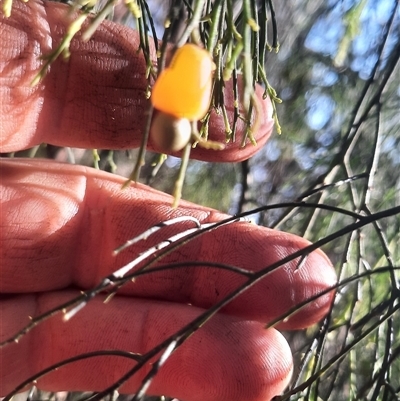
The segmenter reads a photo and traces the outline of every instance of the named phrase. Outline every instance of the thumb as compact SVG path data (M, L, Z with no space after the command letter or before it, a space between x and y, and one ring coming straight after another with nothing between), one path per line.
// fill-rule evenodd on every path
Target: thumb
M11 17L0 16L2 31L0 38L0 69L2 77L0 112L0 124L4 127L0 142L1 152L10 152L28 148L44 142L60 146L106 149L123 149L139 147L145 127L149 101L146 97L148 82L146 78L146 63L139 49L139 34L129 28L109 21L104 21L88 42L82 41L80 31L71 42L69 60L63 60L61 56L52 64L46 77L37 85L32 88L31 83L45 61L40 57L48 54L58 46L74 16L69 15L67 5L33 0L28 2L14 2ZM249 145L240 149L240 141L247 126L239 119L235 143L228 143L224 151L216 151L193 148L192 157L210 161L239 161L250 157L267 141L273 128L272 109L269 100L262 100L262 90L259 86L256 91L260 105L257 115L259 126L254 134L258 146ZM209 139L225 142L225 126L222 116L211 115ZM228 119L233 120L233 94L232 83L227 83L225 90ZM156 60L154 47L150 47L151 57Z

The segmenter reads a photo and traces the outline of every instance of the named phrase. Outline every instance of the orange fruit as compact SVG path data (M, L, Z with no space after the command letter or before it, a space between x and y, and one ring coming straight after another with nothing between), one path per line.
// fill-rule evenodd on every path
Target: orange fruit
M212 76L215 65L209 53L205 50L194 44L186 44L178 49L174 55L169 67L163 70L156 81L151 94L151 100L154 107L160 111L178 118L185 118L192 121L199 120L204 117L208 110L210 105L212 86Z

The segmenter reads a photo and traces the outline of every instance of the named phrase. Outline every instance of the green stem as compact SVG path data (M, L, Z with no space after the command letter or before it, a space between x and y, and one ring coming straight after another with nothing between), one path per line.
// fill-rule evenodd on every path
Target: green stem
M173 208L177 208L178 205L182 195L182 190L186 172L190 156L191 149L192 145L190 140L183 150L180 167L177 179L176 179L174 188L173 192L173 196L174 198L172 206Z
M177 43L177 47L180 47L184 45L188 40L193 30L197 28L199 24L204 6L204 0L197 0L195 6L192 18L189 22L187 27L183 33L181 37Z

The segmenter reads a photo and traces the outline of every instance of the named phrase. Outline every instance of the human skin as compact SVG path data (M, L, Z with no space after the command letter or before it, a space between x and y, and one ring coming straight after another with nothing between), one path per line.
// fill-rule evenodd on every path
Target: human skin
M126 27L108 22L103 23L88 42L79 41L80 33L69 47L71 55L66 63L61 56L55 61L43 82L32 89L31 83L43 64L42 55L47 54L59 44L73 16L67 16L64 5L43 6L42 2L34 1L23 5L16 1L11 20L3 19L1 51L6 68L3 73L7 78L0 90L1 100L0 109L7 132L2 132L3 139L2 152L9 152L16 148L28 148L44 142L55 145L105 149L130 149L140 146L141 136L132 134L133 129L143 133L150 102L146 98L147 81L145 77L146 66L139 54L139 36ZM258 110L258 130L254 134L258 146L247 146L239 150L243 132L245 128L242 120L238 119L236 141L228 143L223 151L211 152L198 146L191 153L191 157L208 161L240 161L248 158L266 143L271 133L273 124L270 101L261 101ZM210 133L210 139L225 143L225 126L222 118L213 112L209 123L215 128ZM228 82L225 89L225 102L232 124L233 118L233 97L232 84ZM257 86L257 94L260 99L264 91ZM22 113L18 106L25 105ZM156 53L151 46L151 53ZM149 148L154 148L150 141Z
M219 221L227 216L216 211L182 201L178 209L172 209L170 197L138 183L122 190L123 178L85 167L60 164L48 160L2 159L0 163L1 204L0 215L0 340L5 340L29 323L30 319L98 284L100 280L158 241L194 225L185 223L169 228L113 257L112 252L116 247L155 224L182 215L195 217L203 223ZM82 43L79 38L72 42L70 62L57 60L48 75L38 87L31 88L30 83L42 63L36 58L60 39L65 29L64 5L32 1L15 3L10 19L0 18L0 102L1 152L17 151L44 142L70 147L123 149L138 146L143 130L143 116L148 106L145 96L144 61L136 51L138 38L132 30L109 22L103 24L90 42ZM229 304L183 344L167 361L153 381L148 393L173 396L185 401L249 400L268 400L283 391L292 374L292 359L289 346L277 329L264 329L265 323L279 316L293 306L335 284L336 277L330 260L318 249L311 253L297 270L298 259L274 271ZM141 277L125 287L107 304L100 295L67 322L58 314L37 326L19 341L0 349L0 395L4 396L23 380L52 364L84 352L108 349L145 353L243 284L245 278L217 268L189 267ZM305 239L243 222L238 222L219 228L185 245L161 261L165 263L197 260L229 264L256 272L309 245ZM53 372L39 380L37 386L50 391L71 390L99 391L111 384L133 366L134 362L119 357L96 357L72 364ZM257 90L263 112L257 136L258 146L241 149L235 143L223 152L200 150L194 156L204 160L238 161L248 157L262 147L269 136L271 120L268 105ZM333 295L329 293L312 302L278 328L288 329L303 328L318 322L329 310ZM149 364L120 388L122 393L134 393L150 368ZM225 136L221 121L213 116L209 133L215 141Z

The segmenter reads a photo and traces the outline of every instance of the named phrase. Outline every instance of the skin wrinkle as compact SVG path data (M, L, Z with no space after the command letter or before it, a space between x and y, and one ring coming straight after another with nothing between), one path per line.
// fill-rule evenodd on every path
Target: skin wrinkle
M168 274L152 274L148 276L138 278L135 283L133 291L141 296L148 297L148 284L144 286L142 291L140 287L143 282L147 283L152 283L160 288L167 286L169 294L169 300L173 300L187 302L191 302L191 295L193 288L193 284L197 279L196 270L192 270L193 274L178 274L174 273ZM149 247L156 244L173 235L185 230L193 227L193 223L187 222L169 227L165 227L152 237L142 243L142 252ZM160 264L177 262L183 260L197 260L199 256L199 250L201 249L202 237L198 237L195 246L190 248L190 253L181 248L176 250L172 254L161 260ZM156 206L154 208L157 212L155 216L162 213L164 207L160 208ZM154 218L155 223L161 221L161 218ZM151 296L157 297L157 291L153 292ZM178 213L177 215L183 215L186 213ZM137 231L140 233L143 229ZM133 259L133 253L130 259ZM175 215L170 217L177 217ZM136 255L140 252L134 253Z
M207 291L208 296L203 298L202 302L204 307L210 307L215 304L218 298L219 293L216 286L217 278L218 273L214 270L208 267L203 268L195 268L195 280L192 282L194 290L190 291L191 297L191 303L196 305L198 301L196 298L196 292L203 293L205 289L210 288L214 291ZM205 235L200 238L200 251L198 260L202 260L204 255L211 252L211 251L215 245L217 249L220 242L218 237L215 238L215 242L211 244L207 241L207 237ZM224 252L223 248L220 248L220 255ZM205 270L208 274L203 274ZM194 258L195 261L198 258Z
M74 256L71 268L70 276L71 280L70 284L75 284L80 271L80 263L81 265L80 255L82 255L87 248L90 240L90 232L89 235L75 236L74 252ZM80 219L77 225L77 232L87 232L87 225L85 225L87 216L91 208L87 207L88 187L88 178L85 174L81 176L84 177L84 183L82 184L81 195L81 202L79 211ZM94 265L98 263L98 259L93 261ZM86 167L82 167L82 169L86 170ZM95 253L96 256L101 253Z
M126 232L131 227L125 223L127 218L124 215L125 208L128 216L130 207L128 202L122 203L128 196L128 191L118 190L115 192L109 190L115 187L105 186L103 182L91 176L88 181L89 194L86 199L85 210L86 219L84 225L90 228L90 240L87 245L94 253L98 254L98 258L94 261L90 260L85 271L86 278L82 278L82 273L75 283L89 288L99 283L103 277L111 274L110 266L116 266L111 270L115 270L134 257L131 253L125 252L116 257L112 257L112 250L124 243L126 239L132 238L149 227L142 224L138 224L138 219L132 231ZM108 233L113 232L119 233L115 237L111 237ZM146 216L138 216L144 224ZM107 198L102 197L104 190L108 192ZM147 244L143 243L143 250L147 248ZM135 202L138 196L134 196Z
M129 198L126 192L112 186L103 184L104 182L91 175L88 182L89 193L86 204L88 220L86 224L94 235L89 236L88 246L91 251L88 253L96 253L99 255L97 259L97 265L90 260L87 270L87 281L82 281L82 277L76 280L76 284L89 288L98 284L103 278L111 273L110 266L114 266L113 271L120 267L125 263L129 253L114 257L111 252L125 241L120 240L125 233L127 228L126 221L129 211L126 211L126 216L124 216L123 210L129 208L129 201L121 204L123 199ZM118 215L115 214L116 209L122 212ZM110 237L111 232L118 233ZM109 195L103 198L105 192ZM110 191L111 188L117 191ZM135 201L137 196L134 196Z
M40 281L47 278L53 270L53 263L58 263L59 259L68 254L68 265L58 274L54 281L54 288L71 284L71 274L78 238L72 235L74 226L79 224L81 205L85 186L85 176L68 177L61 182L59 177L55 176L53 171L37 170L34 174L32 171L34 167L40 165L27 159L21 162L21 169L19 173L19 182L14 184L8 180L3 180L5 191L2 193L7 194L7 187L11 203L5 211L2 221L6 228L10 220L19 221L18 228L14 231L12 237L7 236L6 231L1 233L7 242L14 241L12 248L5 246L2 252L15 252L14 248L18 246L20 258L29 258L36 263L31 263L29 273L22 274L20 278L20 285L24 291L33 291L40 285ZM69 245L69 249L62 249L53 245L59 237L63 237L63 242ZM9 161L2 161L2 173L11 172L6 166L13 164ZM20 271L22 264L15 260L15 265L8 267L16 272ZM45 184L56 183L56 189L47 190ZM17 199L13 199L13 194L18 190L20 194ZM23 246L19 246L22 232L22 239L26 237ZM11 282L11 285L15 279L15 275ZM25 217L29 216L30 221Z
M34 374L41 370L43 365L46 365L45 352L52 348L52 344L47 340L47 337L52 338L52 336L48 336L49 331L46 327L46 330L41 330L33 329L26 337L28 337L31 344L29 352L30 358L29 362L30 370L29 377ZM41 294L35 294L33 302L35 306L33 314L30 316L34 317L39 316L48 310L43 310L42 304L41 300L42 300ZM21 377L19 380L27 379L27 377ZM47 321L40 324L48 325ZM43 348L43 344L47 344L45 348Z
M62 66L61 63L50 65L45 77L42 81L41 81L44 87L43 106L38 122L37 127L38 132L46 133L47 127L50 127L61 136L63 134L61 130L62 122L64 119L65 106L67 101L66 96L70 79L70 64L62 60ZM53 24L49 24L49 37L52 38L52 49L55 49L61 41L64 33L58 29L58 25ZM53 8L47 7L47 3L43 2L43 8L47 14L47 18L51 20ZM63 79L51 80L51 78L60 67L62 69ZM50 51L46 52L42 52L43 55L50 54ZM42 141L45 141L44 136Z
M17 46L10 46L24 51L18 58L17 69L11 68L8 74L11 78L14 76L12 87L13 89L9 95L15 99L11 103L19 103L21 98L26 97L37 97L36 106L32 107L31 112L25 116L26 110L21 110L20 119L15 119L13 125L17 124L16 121L23 121L20 131L30 131L28 127L30 126L32 117L35 121L41 109L41 99L37 94L41 91L41 87L31 88L30 84L31 80L38 70L42 62L38 57L43 51L47 51L50 47L51 41L51 35L41 35L41 32L33 29L32 28L36 21L31 19L33 14L35 18L39 19L44 31L48 31L49 29L43 7L37 7L37 3L28 4L28 9L21 10L17 9L16 12L20 15L24 15L24 19L28 20L24 27L26 40L22 50L19 43L15 38L19 38L18 32L10 36L11 43L17 43ZM9 60L9 65L12 66L16 59L15 57L13 60ZM25 15L28 15L27 19Z
M88 243L86 248L90 254L97 254L94 260L90 259L89 263L85 263L89 282L84 284L84 288L90 288L97 285L101 281L103 277L107 276L109 273L105 271L105 266L112 262L111 255L107 242L107 234L110 230L107 206L112 198L112 194L110 194L105 205L103 205L101 200L102 186L98 186L92 176L88 180L88 188L85 206L85 213L86 219L83 230L88 230ZM73 282L80 286L81 278ZM76 277L80 275L78 270Z
M30 322L28 316L35 316L35 296L30 295L13 295L6 299L1 298L0 307L0 314L2 318L2 323L0 326L0 340L2 341L15 333ZM0 378L5 377L6 383L11 377L16 371L19 377L28 377L32 372L32 366L28 363L21 363L19 355L23 353L26 362L29 358L33 350L31 346L32 338L23 337L18 343L13 343L1 350L2 353L8 353L9 357L4 357L10 362L6 367L0 362ZM18 303L20 305L22 313L14 313L14 305ZM11 315L11 319L6 317Z
M89 42L83 43L79 41L79 34L71 44L71 58L69 63L73 76L84 82L86 76L91 75L96 77L91 86L84 89L81 96L76 95L76 91L68 91L73 96L68 100L73 106L68 109L82 108L86 125L90 125L89 134L92 138L102 135L109 142L110 147L114 147L114 137L121 137L121 128L127 135L131 134L132 127L138 124L148 106L144 96L144 89L147 82L144 78L145 72L143 64L138 62L138 58L127 54L127 49L133 47L127 38L123 40L122 31L117 24L110 24L106 22L100 26ZM130 103L136 107L130 112L131 122L126 118L121 118L126 112L126 104ZM64 125L68 127L74 123L75 113L69 112L66 117L67 121ZM141 75L141 80L132 80L130 77L132 70L136 71ZM129 87L122 91L116 89L125 83L126 88L129 81ZM104 59L97 56L106 53L108 63L104 63ZM126 121L126 126L116 125L117 121ZM114 94L110 96L109 87L115 88ZM70 86L76 88L77 86L73 82ZM74 129L82 129L81 124ZM84 70L81 65L86 65ZM134 104L131 99L136 99ZM125 60L129 57L129 63ZM104 130L108 133L102 134Z

